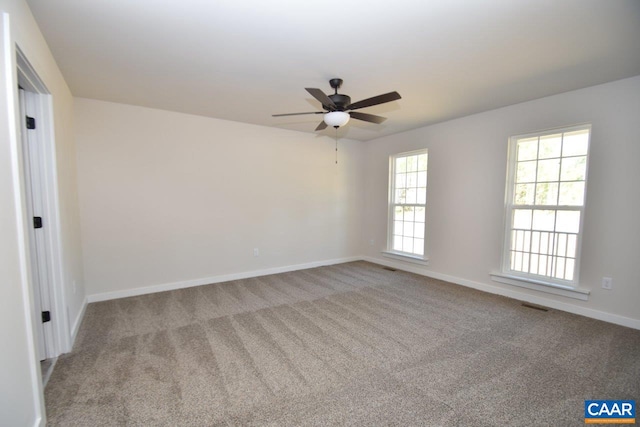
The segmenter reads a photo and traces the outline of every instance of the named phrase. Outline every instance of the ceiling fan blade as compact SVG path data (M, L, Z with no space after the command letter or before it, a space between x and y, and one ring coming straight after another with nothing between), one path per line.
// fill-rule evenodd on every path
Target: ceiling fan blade
M315 131L323 130L323 129L327 128L327 124L323 121L316 127Z
M336 109L336 105L334 103L322 90L314 88L305 88L314 98L321 102L323 106L329 107L329 110L332 111Z
M346 107L347 110L353 110L372 106L389 102L401 99L400 93L394 91L386 94L380 95L363 100L353 103Z
M365 113L357 112L351 112L349 113L351 117L352 118L368 122L379 124L385 121L387 119L384 117Z
M277 114L272 115L272 117L290 116L297 115L317 114L323 114L326 112L317 111L315 112L307 112L295 113Z

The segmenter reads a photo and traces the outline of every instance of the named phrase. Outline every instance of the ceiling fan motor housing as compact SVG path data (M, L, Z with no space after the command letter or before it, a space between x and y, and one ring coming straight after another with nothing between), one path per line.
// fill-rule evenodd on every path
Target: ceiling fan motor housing
M339 111L343 111L345 110L347 106L351 104L351 98L347 95L339 94L335 93L337 94L328 95L328 96L333 102L336 106L336 110ZM331 109L327 106L323 105L323 106L326 110L330 110Z

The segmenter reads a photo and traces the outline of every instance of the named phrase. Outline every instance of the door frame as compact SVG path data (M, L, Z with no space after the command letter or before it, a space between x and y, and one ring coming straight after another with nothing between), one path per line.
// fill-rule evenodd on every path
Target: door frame
M25 89L29 94L30 99L28 103L38 117L35 135L38 141L40 164L42 210L45 226L42 230L45 234L45 259L41 261L46 262L49 287L50 306L52 327L50 345L47 349L46 358L54 358L63 353L71 351L71 335L68 311L65 307L66 296L65 295L60 216L56 154L55 149L52 96L20 48L16 44L16 61L18 85ZM25 163L29 159L22 158L22 170L26 172ZM29 259L29 266L33 272L33 265L37 260ZM33 313L37 322L41 318L40 313ZM34 310L33 301L30 301L32 310ZM22 196L26 199L24 188Z

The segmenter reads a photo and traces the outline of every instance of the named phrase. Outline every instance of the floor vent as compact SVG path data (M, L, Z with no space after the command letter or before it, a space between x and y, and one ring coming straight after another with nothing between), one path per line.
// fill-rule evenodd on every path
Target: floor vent
M383 267L383 269L394 272L397 271L395 268L389 267Z
M525 307L541 311L546 312L548 311L548 309L543 307L534 305L527 303L524 303L520 304L524 307Z

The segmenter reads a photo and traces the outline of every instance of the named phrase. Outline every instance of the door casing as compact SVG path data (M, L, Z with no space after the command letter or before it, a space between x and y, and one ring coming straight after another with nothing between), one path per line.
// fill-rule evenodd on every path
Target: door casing
M45 327L46 358L56 357L71 350L71 331L66 303L62 257L62 245L59 208L57 169L54 135L52 96L21 50L16 45L16 58L18 85L25 90L27 112L37 116L36 128L33 135L28 136L37 139L38 159L38 172L40 183L42 217L45 226L39 231L43 232L43 241L42 256L37 259L29 258L31 273L36 269L34 263L38 263L37 267L45 269L49 307L51 314L50 326ZM34 328L38 327L41 320L41 312L36 312L32 301L32 308L34 316ZM23 156L22 167L25 174L27 170L26 162L29 160ZM29 194L23 194L23 200L27 200ZM29 217L28 226L32 225Z

